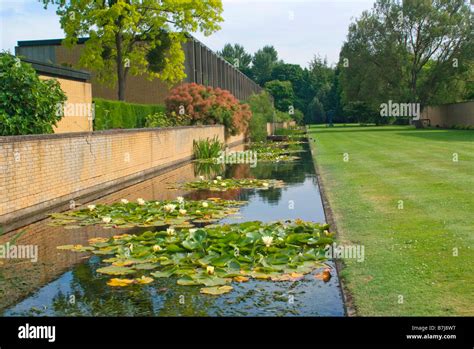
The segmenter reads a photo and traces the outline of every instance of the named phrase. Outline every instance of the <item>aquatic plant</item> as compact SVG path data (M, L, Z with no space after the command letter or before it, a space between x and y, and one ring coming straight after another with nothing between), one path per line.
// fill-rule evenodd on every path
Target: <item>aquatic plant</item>
M81 252L89 251L95 254L112 256L102 261L110 265L97 269L97 273L116 276L135 275L134 279L114 278L108 281L108 286L125 286L151 283L153 279L175 277L178 285L202 285L201 293L215 295L226 293L232 290L231 282L245 282L252 278L273 281L297 281L317 268L324 266L325 256L324 247L333 242L333 234L328 232L328 225L298 220L267 223L256 221L235 224L213 225L196 229L171 229L154 232L146 232L140 235L123 234L108 238L96 238L89 240L89 246L73 245L60 246L57 248Z
M81 226L94 225L102 225L106 227L128 228L137 226L143 227L173 225L174 226L179 225L192 226L191 222L198 223L209 223L218 221L228 215L234 214L238 212L238 207L246 203L242 201L226 200L218 198L210 198L204 201L186 200L180 196L176 200L154 201L146 201L140 198L135 202L130 202L124 198L119 202L109 205L98 204L96 205L88 205L87 208L77 210L63 213L51 213L52 225L64 225L70 228L76 228Z
M219 156L220 152L224 149L224 145L216 135L214 138L210 139L211 138L201 139L197 141L195 139L193 142L193 151L195 159L200 160L208 160L213 159Z
M225 191L229 189L245 188L250 189L259 189L280 188L284 186L284 182L280 180L270 179L254 179L250 178L236 179L233 178L225 179L219 176L212 180L206 179L203 177L199 180L174 184L171 188L175 189L180 188L195 190L199 190L204 189L212 191Z

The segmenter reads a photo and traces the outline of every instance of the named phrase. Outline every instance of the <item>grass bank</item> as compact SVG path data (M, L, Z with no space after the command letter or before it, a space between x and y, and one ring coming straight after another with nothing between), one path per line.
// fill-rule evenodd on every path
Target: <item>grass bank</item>
M474 131L431 129L418 130L408 126L364 127L337 127L311 126L309 132L316 162L328 200L336 222L340 244L362 244L366 252L363 263L347 258L341 276L352 296L358 315L474 315Z

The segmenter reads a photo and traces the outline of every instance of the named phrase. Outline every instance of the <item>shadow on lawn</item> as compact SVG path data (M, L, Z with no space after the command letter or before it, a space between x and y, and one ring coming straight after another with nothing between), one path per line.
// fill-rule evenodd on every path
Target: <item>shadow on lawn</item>
M309 129L309 133L332 133L332 134L340 132L341 133L364 132L398 132L402 131L403 132L412 132L416 129L414 127L406 126L395 127L391 126L366 126L368 127L360 126L359 127L349 126L347 127L341 126L340 127L312 128Z
M398 132L395 134L404 136L417 137L425 140L432 141L455 142L474 142L474 130L464 130L442 129L424 129L408 132Z

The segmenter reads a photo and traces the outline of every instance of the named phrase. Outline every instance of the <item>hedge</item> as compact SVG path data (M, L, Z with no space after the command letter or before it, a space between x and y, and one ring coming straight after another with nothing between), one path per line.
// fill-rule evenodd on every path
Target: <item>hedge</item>
M142 128L146 127L146 116L159 112L165 112L166 110L165 106L156 104L152 105L129 103L121 101L105 100L106 99L94 98L95 108L94 130L118 129L138 128Z

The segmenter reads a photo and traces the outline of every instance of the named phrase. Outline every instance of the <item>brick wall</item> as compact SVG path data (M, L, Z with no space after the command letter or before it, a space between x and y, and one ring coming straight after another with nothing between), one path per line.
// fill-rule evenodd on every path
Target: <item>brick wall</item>
M54 129L54 133L81 132L88 132L92 131L92 119L88 119L88 115L82 115L81 106L88 107L92 105L92 96L91 83L82 81L71 80L62 78L55 78L60 84L61 88L67 97L66 103L74 107L71 109L78 112L75 114L71 114L70 112L59 121ZM39 75L39 79L52 79L52 77Z
M147 104L162 104L167 96L170 88L166 83L158 79L149 80L144 76L136 76L128 74L125 94L127 102ZM84 45L78 45L71 48L67 48L58 44L58 46L54 46L56 59L56 64L69 64L75 67L79 65L79 59ZM117 100L117 87L112 87L104 83L99 81L94 72L92 72L93 97L98 98L102 98L112 100Z
M442 105L435 107L428 107L423 110L422 115L422 119L430 119L430 123L432 127L439 127L448 128L454 126L474 126L474 101L467 102Z
M68 133L64 134L0 137L0 226L7 230L18 228L20 221L27 223L34 221L32 217L39 213L43 214L72 200L81 200L87 196L98 197L117 190L121 185L137 183L158 171L164 171L191 159L193 140L209 138L217 136L224 142L224 126L196 126L156 129L112 130L89 133ZM231 142L239 141L239 137L234 137Z

